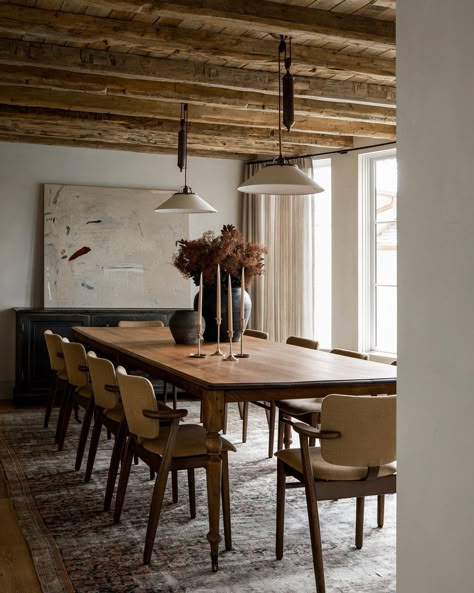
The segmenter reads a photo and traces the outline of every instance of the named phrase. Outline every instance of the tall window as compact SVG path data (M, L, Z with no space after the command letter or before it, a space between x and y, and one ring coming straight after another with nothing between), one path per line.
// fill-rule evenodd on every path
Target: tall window
M395 354L397 350L397 172L396 154L394 150L360 155L360 270L360 334L361 348L367 351Z
M331 344L331 290L332 286L331 229L331 159L313 159L313 175L316 181L324 188L324 192L315 195L316 204L315 227L315 268L314 313L314 337L318 339L322 348L329 348Z

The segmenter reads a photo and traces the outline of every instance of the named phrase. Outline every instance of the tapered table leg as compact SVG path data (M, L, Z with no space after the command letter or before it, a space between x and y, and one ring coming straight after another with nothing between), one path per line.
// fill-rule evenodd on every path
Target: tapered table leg
M223 392L205 392L202 397L202 401L204 412L203 422L207 430L206 447L208 452L207 477L208 504L209 522L209 532L207 537L210 544L211 552L212 571L217 572L218 566L219 542L222 540L219 532L220 514L220 500L222 465L221 450L221 438L218 432L223 429L224 421L224 399Z

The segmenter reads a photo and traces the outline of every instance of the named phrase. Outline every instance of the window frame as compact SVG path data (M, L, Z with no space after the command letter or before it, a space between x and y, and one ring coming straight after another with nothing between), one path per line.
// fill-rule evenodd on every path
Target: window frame
M396 356L398 352L386 352L376 349L377 314L376 307L376 256L376 165L378 161L389 159L397 156L396 149L392 148L374 152L368 152L359 155L359 285L359 348L363 351L380 355ZM398 213L396 223L398 222Z

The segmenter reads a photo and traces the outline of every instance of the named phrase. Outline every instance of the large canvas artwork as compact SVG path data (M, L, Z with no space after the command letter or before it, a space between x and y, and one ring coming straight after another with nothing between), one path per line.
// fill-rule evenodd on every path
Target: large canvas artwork
M44 307L169 307L174 308L189 307L191 302L191 286L170 263L177 239L189 236L189 215L157 214L153 209L171 195L170 191L45 184L44 192Z

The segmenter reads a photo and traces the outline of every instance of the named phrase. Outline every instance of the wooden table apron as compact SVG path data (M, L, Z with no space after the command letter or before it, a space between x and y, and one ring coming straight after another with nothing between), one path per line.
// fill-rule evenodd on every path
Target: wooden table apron
M256 401L321 397L333 393L360 395L390 394L396 392L396 367L273 342L250 337L244 337L244 350L250 354L249 358L233 362L223 361L222 357L190 358L189 354L196 350L196 346L175 345L168 328L73 327L73 335L76 340L128 369L140 369L148 372L152 377L166 380L201 399L204 425L208 433L206 442L209 458L207 473L209 517L209 538L213 569L217 569L218 548L220 539L219 527L221 466L221 444L219 432L224 427L224 402ZM203 353L212 354L215 350L215 344L204 344L202 348ZM227 352L226 344L221 344L222 351Z

